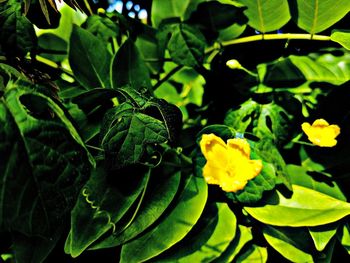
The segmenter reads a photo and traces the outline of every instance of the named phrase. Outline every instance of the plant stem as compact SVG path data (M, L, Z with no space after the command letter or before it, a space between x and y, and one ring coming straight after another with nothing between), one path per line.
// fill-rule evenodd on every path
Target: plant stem
M170 71L165 77L161 79L154 85L153 90L155 90L165 82L172 76L177 72L184 66L181 65L179 65L177 66Z
M232 45L250 42L265 40L292 40L290 39L297 40L307 40L326 41L330 41L330 36L320 35L304 34L290 33L287 33L283 34L261 34L252 36L244 37L226 41L224 41L220 43L216 43L212 46L206 49L204 53L209 53L222 47Z

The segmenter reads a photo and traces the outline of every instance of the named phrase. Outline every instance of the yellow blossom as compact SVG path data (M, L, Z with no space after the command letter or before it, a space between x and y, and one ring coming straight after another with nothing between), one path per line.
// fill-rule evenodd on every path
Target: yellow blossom
M225 192L236 192L243 189L249 180L250 180L257 176L261 171L263 166L261 160L250 160L250 145L245 139L237 138L228 140L227 144L219 137L213 134L203 134L200 143L201 150L207 161L203 169L203 175L208 184L215 184L220 186Z
M312 125L306 122L302 124L302 129L308 137L309 140L315 145L323 147L332 147L336 145L338 140L334 139L340 134L340 127L337 125L329 125L329 124L326 120L322 119L318 119L314 121Z

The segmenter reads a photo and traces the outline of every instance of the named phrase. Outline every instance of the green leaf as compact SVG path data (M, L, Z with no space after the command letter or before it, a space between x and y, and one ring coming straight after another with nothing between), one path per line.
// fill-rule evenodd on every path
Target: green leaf
M350 50L350 31L348 30L332 30L332 32L330 38L333 41L338 43L342 46L348 50Z
M69 62L72 69L77 80L87 89L102 87L105 88L110 86L109 72L110 70L111 56L106 47L104 42L86 30L74 25L70 39L69 50Z
M265 204L264 206L256 207L245 207L244 209L254 218L266 224L269 224L277 226L291 226L295 227L304 226L315 226L322 225L334 222L350 214L350 204L333 198L320 192L297 185L293 185L293 195L289 198L284 197L283 195L279 194L275 204Z
M323 251L336 233L338 227L338 223L332 223L334 224L323 225L325 226L310 227L309 230L311 236L315 245L316 249L319 251Z
M90 168L95 162L88 152L77 132L61 108L46 96L23 87L12 84L2 98L0 105L0 153L2 157L0 161L0 173L1 177L0 184L0 203L2 208L0 212L0 231L9 230L19 232L29 237L34 236L40 236L44 238L53 238L54 231L60 227L74 204L77 195L90 173Z
M312 34L320 32L332 26L346 15L350 10L350 2L346 0L295 0L290 2L290 6L292 18L300 28Z
M191 12L195 10L198 3L202 2L204 0L182 0L184 1L170 0L166 1L162 0L155 0L153 1L152 2L152 7L151 18L152 24L154 27L158 27L164 19L178 17L182 19L183 20L187 19L191 13Z
M253 237L250 228L246 227L242 225L238 225L237 233L236 234L234 239L229 245L225 251L216 259L212 262L218 263L223 262L232 262L235 258L240 252L247 242L249 242Z
M292 165L291 164L286 166L287 173L290 175L292 183L298 185L312 189L330 196L339 200L346 201L346 198L336 182L322 174L309 172L306 168L300 166Z
M62 232L62 228L60 226L55 232L52 238L47 239L37 236L33 237L29 237L19 233L12 233L13 245L13 251L16 262L21 263L39 263L43 262L50 253L57 243L60 237Z
M191 176L190 180L188 180L185 188L178 199L175 207L166 215L162 217L157 225L150 229L143 235L124 245L121 252L121 263L126 262L130 263L135 262L141 262L152 258L171 247L184 238L197 222L204 208L207 198L207 185L204 179Z
M288 2L287 0L272 0L268 1L260 0L240 0L236 1L247 7L247 10L244 11L244 13L249 19L248 24L255 29L263 33L264 33L280 29L283 26L290 20L290 16Z
M87 17L87 19L83 25L89 32L96 36L100 39L106 42L111 38L115 38L119 36L120 32L119 33L119 28L116 23L111 20L110 18L106 17L102 17L98 15L92 15Z
M149 179L150 174L148 171L145 176L141 171L134 170L126 171L119 171L119 177L113 181L110 177L116 175L106 174L104 170L100 168L93 171L91 178L83 188L76 204L71 213L71 230L67 239L65 247L65 252L71 254L72 257L77 257L90 245L108 231L112 230L112 233L118 230L116 225L130 208L140 194Z
M247 22L247 18L243 15L243 11L245 8L238 7L233 4L223 4L217 1L208 1L210 2L205 2L198 4L197 9L192 13L190 18L189 18L188 22L193 24L200 25L203 29L207 30L211 30L216 33L218 30L226 28L234 24L238 24L242 25Z
M252 132L260 138L264 138L269 137L276 142L280 142L286 140L288 136L288 132L292 118L292 117L285 109L273 102L266 104L260 104L256 102L251 99L240 105L238 109L229 111L225 118L224 123L242 133L247 132Z
M337 234L338 238L340 241L342 245L346 250L348 253L349 255L350 253L350 228L348 223L345 223L340 232Z
M204 56L205 42L204 36L202 34L198 29L189 25L180 23L172 27L172 33L168 43L168 49L171 57L176 64L192 67L200 66L202 64Z
M170 249L156 258L156 262L168 262L172 261L181 262L212 262L215 258L219 257L228 246L235 236L236 232L236 217L226 204L221 204L219 203L215 205L217 209L206 209L202 215L202 216L194 228L189 233L186 237ZM201 225L200 228L196 226Z
M310 246L311 242L310 237L305 229L301 228L283 228L273 227L266 225L263 228L263 234L268 243L285 258L293 262L313 262L313 259L311 251L312 247Z
M124 224L122 232L118 231L109 236L94 243L90 249L97 249L113 247L123 244L140 234L153 224L164 212L174 198L179 188L181 173L178 167L180 164L177 156L175 157L173 151L169 151L162 155L162 164L151 171L150 180L145 191L145 197L140 201L141 205L133 221L128 221L129 226L125 225Z
M54 34L50 33L46 33L39 36L38 41L39 49L43 49L41 53L40 54L41 56L50 60L58 62L62 62L67 56L68 51L68 46L66 42L61 38ZM62 54L52 54L46 51L58 52Z
M34 29L33 24L22 14L21 7L21 2L17 1L8 1L10 2L0 4L4 7L0 9L1 14L0 19L0 45L3 51L8 54L12 56L25 56L27 52L33 51L37 46L37 38Z
M250 247L236 258L235 262L239 263L244 262L261 263L265 263L267 260L268 255L267 254L267 248L265 247L261 247L254 244L253 243Z
M105 152L106 159L111 166L118 168L139 162L147 145L163 143L167 141L169 137L168 131L163 122L150 116L139 112L135 112L134 108L128 103L123 103L116 107L110 110L106 115L101 132L102 139L101 144Z
M151 85L149 73L148 69L139 52L137 48L131 39L126 40L113 58L110 71L111 77L111 87L114 89L120 88L125 86L129 86L133 89L139 91L143 93L151 92Z

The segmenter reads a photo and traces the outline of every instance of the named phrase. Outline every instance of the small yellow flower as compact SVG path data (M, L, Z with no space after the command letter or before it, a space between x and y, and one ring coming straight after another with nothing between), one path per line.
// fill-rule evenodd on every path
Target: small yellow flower
M332 147L336 145L338 140L334 139L340 134L340 127L337 125L329 125L329 124L326 120L322 119L318 119L314 121L312 125L306 122L302 124L302 129L308 137L309 140L315 145L323 147Z
M250 144L244 139L237 138L228 140L227 144L219 137L213 134L204 134L200 142L201 150L207 161L203 169L203 175L208 184L215 184L220 186L225 192L236 192L243 189L249 180L250 180L257 176L261 171L263 166L261 160L250 160Z

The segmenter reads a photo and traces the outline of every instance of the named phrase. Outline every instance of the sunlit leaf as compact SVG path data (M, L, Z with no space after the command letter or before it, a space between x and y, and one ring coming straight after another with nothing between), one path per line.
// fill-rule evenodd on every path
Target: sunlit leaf
M344 17L350 10L350 2L346 0L293 0L295 1L290 1L290 5L292 17L299 27L304 30L312 34L318 33L328 28ZM341 8L337 7L341 6Z
M284 257L289 260L293 262L306 262L313 261L312 253L310 252L312 248L309 243L312 242L308 233L304 228L279 228L273 227L266 225L263 229L263 234L269 244Z
M309 230L311 236L315 245L316 249L319 251L323 251L326 247L335 234L336 234L338 226L338 223L332 223L334 224L323 225L325 226L310 227Z
M261 247L254 244L251 244L247 250L246 250L235 259L235 262L239 263L244 262L261 263L265 263L267 260L268 255L267 252L267 248L265 247Z
M278 226L291 226L295 227L302 226L316 226L334 222L350 214L350 204L314 190L309 189L298 185L293 185L293 195L289 198L284 197L283 195L279 194L275 204L268 204L258 207L245 207L244 209L254 218L266 224ZM283 214L283 217L279 216Z
M261 0L238 0L238 2L246 6L248 8L243 12L249 19L248 24L255 29L263 33L264 33L279 29L283 26L290 20L290 16L288 2L287 0L271 0L267 1Z

